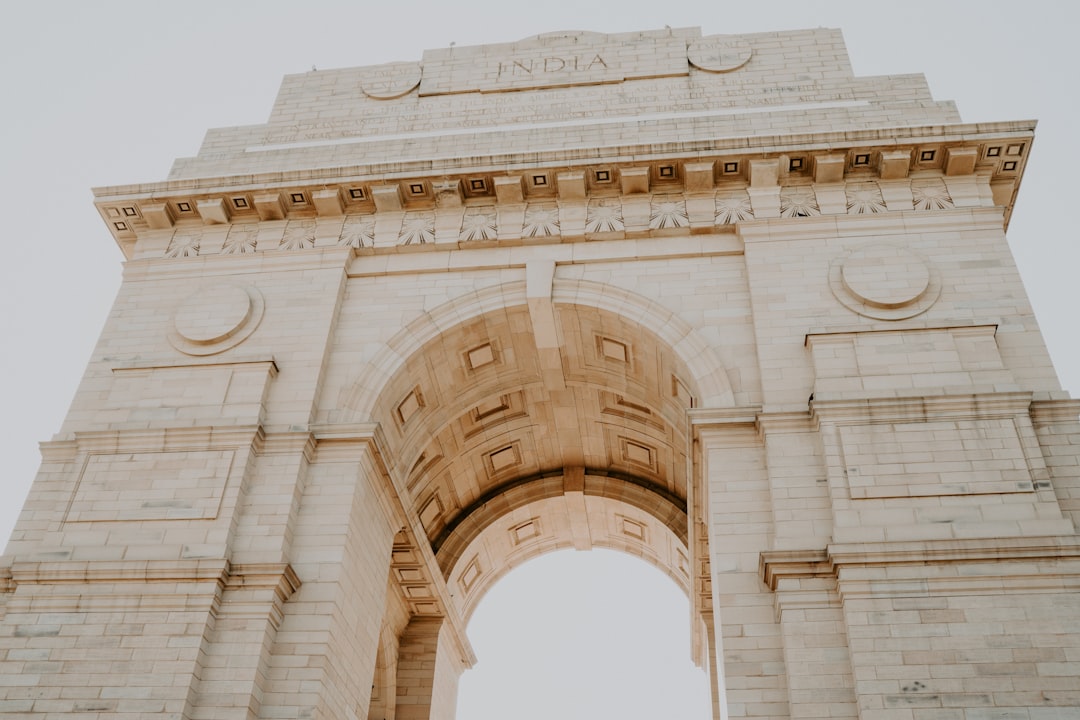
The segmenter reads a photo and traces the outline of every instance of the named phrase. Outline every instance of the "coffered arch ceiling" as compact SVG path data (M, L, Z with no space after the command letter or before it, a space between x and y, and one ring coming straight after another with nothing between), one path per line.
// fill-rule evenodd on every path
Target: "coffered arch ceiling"
M408 495L402 499L415 512L463 619L467 619L479 598L498 577L530 557L563 547L608 547L626 551L659 566L690 594L694 572L689 566L687 510L689 459L687 410L700 404L699 378L669 343L637 319L556 295L550 307L558 347L556 359L537 343L534 316L526 303L490 308L433 335L401 362L376 399L371 416L381 426L387 467Z

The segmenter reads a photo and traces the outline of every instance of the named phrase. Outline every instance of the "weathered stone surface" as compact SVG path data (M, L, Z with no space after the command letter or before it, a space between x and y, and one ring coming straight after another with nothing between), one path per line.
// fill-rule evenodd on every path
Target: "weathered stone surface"
M288 76L266 125L211 130L197 156L179 160L163 183L96 190L98 208L128 258L124 283L59 436L43 447L43 464L0 568L0 708L27 718L146 715L186 718L450 718L459 674L475 660L463 630L479 599L508 568L555 548L615 547L658 565L691 597L697 658L714 672L715 702L732 717L904 719L1061 718L1080 707L1080 537L1080 406L1061 392L1005 240L1005 228L1032 138L1031 123L962 124L952 104L933 100L921 76L854 78L838 30L703 37L693 28L626 34L556 33L498 45L430 51L419 61Z

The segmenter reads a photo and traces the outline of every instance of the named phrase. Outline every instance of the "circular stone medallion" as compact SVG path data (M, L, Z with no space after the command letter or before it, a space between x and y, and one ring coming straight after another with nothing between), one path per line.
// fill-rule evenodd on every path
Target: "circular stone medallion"
M399 98L410 92L419 85L422 75L422 70L420 64L413 62L399 62L366 68L360 81L361 88L367 96L377 99L386 100Z
M941 284L936 272L926 259L908 249L892 245L875 243L863 246L833 261L830 268L830 286L837 299L848 308L862 315L878 319L895 320L915 316L927 310L937 299L940 293Z
M748 62L752 55L752 49L748 42L737 37L717 35L703 38L691 44L688 49L688 59L691 64L700 69L711 72L727 72L740 68Z
M262 316L263 304L261 296L256 289L223 284L205 288L191 295L181 302L175 311L169 337L170 343L181 352L191 355L209 355L224 351L242 342L256 329Z
M243 289L233 286L220 286L195 296L189 297L177 310L174 321L175 328L179 335L189 341L204 344L210 344L223 341L235 332L249 317L252 304L250 298Z
M915 301L928 289L930 277L929 269L925 262L907 250L885 245L875 245L856 252L849 256L842 265L841 274L844 286L850 293L865 303L884 308L898 308Z

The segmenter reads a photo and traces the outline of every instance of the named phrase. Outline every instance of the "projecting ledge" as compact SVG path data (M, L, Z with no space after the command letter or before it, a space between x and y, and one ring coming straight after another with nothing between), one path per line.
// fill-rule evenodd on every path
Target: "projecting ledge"
M1047 536L1037 537L958 539L875 543L833 543L822 549L762 551L759 556L759 573L762 581L774 592L782 578L826 578L838 576L843 567L865 568L870 566L969 563L984 565L991 562L1080 561L1080 536Z

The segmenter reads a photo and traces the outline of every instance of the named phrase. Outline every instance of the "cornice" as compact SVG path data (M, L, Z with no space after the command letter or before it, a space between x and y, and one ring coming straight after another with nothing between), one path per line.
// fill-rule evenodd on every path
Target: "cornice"
M38 584L53 585L57 584L183 582L226 582L229 571L229 562L224 559L197 559L192 560L87 561L35 562L16 562L11 565L11 577L17 585Z
M1080 536L1054 536L1046 537L966 539L911 541L884 543L830 544L827 549L829 560L835 566L846 565L872 565L938 562L982 562L1000 560L1080 559Z
M1049 537L958 539L879 543L829 544L826 548L818 549L763 551L759 557L759 575L770 590L776 591L781 579L832 578L841 577L845 570L858 570L896 566L924 567L960 563L980 565L986 578L996 576L991 567L991 563L1036 563L1040 562L1075 563L1080 560L1080 536ZM1073 577L1073 585L1080 583L1080 577L1073 571L1062 568L1061 575ZM1016 571L1003 568L996 575L1014 577ZM1059 584L1061 579L1055 575L1052 584ZM905 581L898 573L897 582Z
M17 586L47 586L45 591L30 591L21 599L23 612L63 612L105 610L117 611L130 610L184 611L194 609L212 609L216 614L259 618L268 617L278 626L282 618L282 606L302 584L290 563L231 564L227 559L213 559L184 560L16 562L9 568L0 569L0 594L14 591ZM164 592L146 593L148 583L163 588ZM222 591L232 591L232 597L223 603ZM57 589L59 585L72 589Z
M826 397L812 397L809 404L812 418L817 422L841 423L858 422L891 422L946 418L954 419L1008 417L1029 412L1032 399L1032 392L978 392L963 394L898 396L848 399L830 399Z
M396 229L387 240L354 238L352 247L432 244L510 239L558 242L568 237L595 239L732 230L745 221L997 206L1004 208L1007 223L1031 145L1034 122L942 125L764 137L722 138L711 141L471 157L195 179L95 188L96 206L119 245L132 258L136 240L150 233L180 233L261 222L396 217ZM552 232L537 229L519 215L529 206L542 203L558 208L586 205L589 213L576 211ZM272 248L297 249L326 244L313 232L310 241L277 237ZM597 206L607 203L619 217L610 227L590 221ZM503 216L471 230L463 215L484 212L483 207ZM190 241L177 252L162 247L167 258L200 255L199 243ZM404 233L401 215L417 214L415 233ZM214 252L224 253L220 229ZM344 234L328 241L347 245ZM259 250L269 240L261 235Z
M702 142L599 147L586 154L579 149L484 155L472 155L467 158L444 158L404 163L383 163L279 172L168 180L158 182L92 187L95 198L132 199L158 195L276 187L380 178L405 178L417 175L443 175L446 171L494 168L507 172L541 166L572 168L593 165L599 160L624 158L655 159L666 157L688 159L707 153L721 154L727 151L753 151L753 156L764 158L774 153L807 152L839 152L846 144L853 149L880 146L899 150L906 144L986 142L991 139L1026 139L1033 136L1037 120L1009 121L866 129L790 135L765 135L723 138Z
M1080 413L1080 399L1064 398L1045 399L1041 398L1032 401L1030 410L1033 423L1039 425L1062 422L1070 422L1075 423Z

